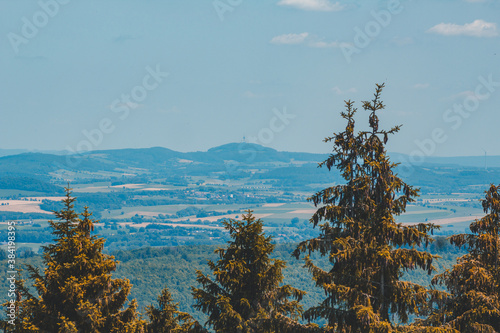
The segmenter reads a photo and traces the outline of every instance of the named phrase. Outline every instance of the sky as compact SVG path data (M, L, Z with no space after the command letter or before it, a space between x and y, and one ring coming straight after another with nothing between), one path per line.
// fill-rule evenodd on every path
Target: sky
M322 139L342 130L345 124L340 116L345 100L354 100L358 109L357 120L361 130L368 120L360 102L372 99L376 83L385 83L382 99L387 108L380 113L381 127L388 128L402 123L402 130L389 140L387 149L419 158L425 156L500 155L500 0L394 0L382 1L286 0L172 0L168 1L94 0L56 0L22 1L0 0L0 149L62 150L79 151L160 146L180 151L204 151L215 146L244 140L285 151L327 153L333 148Z

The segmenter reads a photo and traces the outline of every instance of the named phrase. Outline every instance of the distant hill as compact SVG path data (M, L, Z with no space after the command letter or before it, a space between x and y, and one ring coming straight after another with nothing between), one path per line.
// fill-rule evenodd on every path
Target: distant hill
M278 151L274 149L257 144L241 142L242 143L230 143L208 149L208 151L186 152L180 152L162 147L127 149L100 150L70 155L65 151L50 151L32 152L21 149L0 149L0 173L4 170L1 165L12 166L12 163L19 166L26 166L32 163L41 163L40 167L45 171L57 168L96 170L95 169L109 170L117 166L129 166L150 168L166 166L177 164L178 160L183 160L201 163L224 163L228 161L233 161L242 163L289 162L294 161L319 162L325 159L328 155L311 153ZM417 166L441 166L487 168L500 168L500 156L469 156L447 157L426 156L422 164ZM388 153L392 161L405 164L409 163L410 156L399 153ZM3 157L10 157L4 160Z
M255 144L242 142L226 144L212 148L207 151L181 152L162 147L131 149L102 150L70 155L35 153L25 153L0 157L0 184L3 189L9 187L13 179L22 179L23 189L30 188L26 179L33 179L34 186L50 192L59 190L48 186L55 181L61 184L67 180L81 182L130 180L140 176L144 179L165 179L172 184L187 184L186 177L209 177L222 179L245 179L264 181L270 180L273 184L297 188L305 188L312 184L343 182L335 170L329 173L325 168L317 169L317 163L326 159L328 155L296 152L285 152ZM456 157L426 157L421 165L411 165L409 155L390 153L391 161L403 163L396 170L407 182L429 191L436 189L447 192L457 188L475 185L484 186L500 178L500 156L487 156L485 169L485 156Z
M500 156L468 156L446 157L426 156L423 161L422 166L430 166L434 165L449 166L457 167L458 166L463 167L467 167L486 168L500 168ZM397 153L389 153L390 157L393 162L407 163L410 161L410 157L408 155Z
M107 170L114 170L117 165L112 165L108 162L92 158L87 155L82 155L73 160L68 158L68 156L38 153L22 153L22 154L0 157L0 175L23 176L27 175L40 177L46 179L50 178L49 173L62 169L69 170L84 170L88 171Z
M0 157L5 156L21 154L21 153L28 152L28 150L20 149L0 149Z
M56 155L66 155L70 152L66 151L50 150L38 150L18 149L0 149L0 157L5 156L16 155L24 153L30 153L28 152L35 153L53 154Z
M288 163L294 161L320 161L326 157L320 154L299 153L281 152L255 144L245 143L233 143L212 148L205 152L179 152L161 147L134 149L122 149L93 151L80 154L68 155L60 155L37 153L25 153L0 157L0 174L7 173L20 173L40 175L62 169L68 170L103 171L111 171L130 167L151 170L157 170L181 165L185 166L186 162L190 162L223 166L230 161L248 164L261 163L283 162Z

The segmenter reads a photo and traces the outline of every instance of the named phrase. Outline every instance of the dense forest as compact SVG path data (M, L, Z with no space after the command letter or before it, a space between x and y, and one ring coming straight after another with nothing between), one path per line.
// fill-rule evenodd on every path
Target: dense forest
M379 127L379 114L385 107L380 98L384 85L377 85L373 100L362 102L362 108L368 118L368 129L356 131L354 102L346 101L346 111L340 114L347 124L344 130L324 140L333 144L333 153L318 166L340 172L343 182L318 191L308 199L317 207L307 227L318 231L299 243L277 245L264 230L264 221L255 217L249 209L240 218L223 220L225 246L213 246L146 248L107 254L104 250L106 240L97 231L98 222L87 207L80 207L68 185L61 206L54 207L55 218L49 222L52 243L43 247L41 258L25 251L26 264L16 277L11 299L4 303L6 314L2 322L4 332L347 332L500 332L500 263L500 186L490 185L481 201L485 216L470 224L470 233L452 235L449 239L432 235L440 227L431 223L402 224L395 221L419 195L419 190L400 178L395 170L397 165L390 160L385 147L390 137L399 131L400 125L386 130ZM7 261L15 259L15 250L2 254L2 259ZM133 285L141 285L142 295L133 294ZM156 298L157 302L145 304L144 299ZM195 211L202 216L215 212ZM127 198L113 197L117 201Z

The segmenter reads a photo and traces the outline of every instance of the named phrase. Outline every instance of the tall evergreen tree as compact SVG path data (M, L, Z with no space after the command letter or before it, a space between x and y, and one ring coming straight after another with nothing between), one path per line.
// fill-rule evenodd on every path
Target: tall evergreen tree
M165 287L158 298L158 307L152 306L147 307L146 312L149 319L146 331L148 333L168 333L197 332L208 332L200 326L189 314L178 310L178 303L173 303L173 299L169 290Z
M398 165L390 162L385 147L389 136L399 131L400 125L387 131L379 129L378 113L385 108L380 98L384 85L377 85L373 100L363 102L363 109L369 112L369 131L355 132L355 115L357 111L352 101L346 101L346 112L340 113L347 122L346 130L323 140L334 143L333 152L319 167L326 166L330 171L335 168L339 170L346 183L320 190L309 199L318 208L310 220L314 227L319 226L320 233L318 237L300 243L294 254L298 259L302 253L316 251L328 256L332 266L328 271L317 267L308 255L305 259L306 266L312 274L315 284L324 289L326 296L324 302L304 312L304 318L310 320L321 318L327 319L329 329L338 332L389 332L396 328L395 321L406 323L410 314L418 315L425 312L429 293L427 289L417 284L400 280L404 272L418 268L426 270L430 274L435 268L431 265L436 256L416 248L432 241L430 234L437 227L431 224L408 226L396 223L395 217L405 211L407 203L412 202L418 194L417 190L403 181L393 170Z
M33 295L25 285L20 286L23 298L20 305L23 311L15 330L21 332L45 332L49 333L60 332L104 332L142 332L143 321L137 319L135 300L131 301L127 308L123 309L131 288L129 281L122 279L112 279L112 273L116 268L117 262L113 257L102 253L105 240L91 234L97 221L93 220L86 206L80 219L73 209L76 198L71 196L71 190L68 186L66 190L66 197L63 201L64 208L54 213L59 221L49 221L55 237L54 243L44 247L43 262L45 267L42 274L39 269L28 265L31 280L38 295Z
M469 250L467 254L457 259L457 264L451 269L435 277L431 282L435 285L445 285L450 293L449 297L443 301L436 301L433 308L437 310L423 323L450 329L455 332L500 332L500 264L499 260L500 250L500 186L491 185L481 203L486 216L470 224L471 234L462 234L450 236L450 242L459 247L465 247Z
M271 242L271 237L265 235L263 231L263 223L260 219L256 219L249 210L247 214L242 216L242 220L231 220L223 222L232 239L228 244L227 248L218 248L215 252L220 257L216 263L209 261L208 265L214 276L213 278L199 271L197 280L203 287L193 289L193 295L196 302L195 307L208 315L207 325L211 327L218 333L255 332L306 332L315 330L315 325L301 325L296 320L302 311L299 302L305 293L288 285L280 285L283 280L282 270L286 267L284 261L270 258L275 246Z

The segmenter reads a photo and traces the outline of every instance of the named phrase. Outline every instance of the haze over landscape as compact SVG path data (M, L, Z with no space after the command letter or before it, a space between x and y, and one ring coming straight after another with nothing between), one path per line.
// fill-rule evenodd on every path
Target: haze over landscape
M0 1L0 46L2 83L0 138L3 149L78 150L150 147L161 146L180 151L200 151L246 138L279 150L328 153L330 148L321 143L322 138L342 127L337 117L345 98L359 101L371 98L374 83L387 82L384 98L388 108L382 118L386 124L405 124L398 139L389 144L389 151L408 154L420 149L416 142L433 138L434 129L442 129L443 137L430 152L436 156L500 155L500 149L497 145L500 95L498 1L368 1L279 0L254 2L250 1L207 1L195 5L185 1L153 2L115 1L62 2L57 6L41 6L37 1ZM102 139L85 145L86 134L100 128L103 119L110 120ZM271 136L268 131L277 111L291 115L285 123L277 122Z
M420 332L500 332L500 130L500 0L214 0L206 1L58 0L0 1L0 272L0 328L6 332L243 333Z

